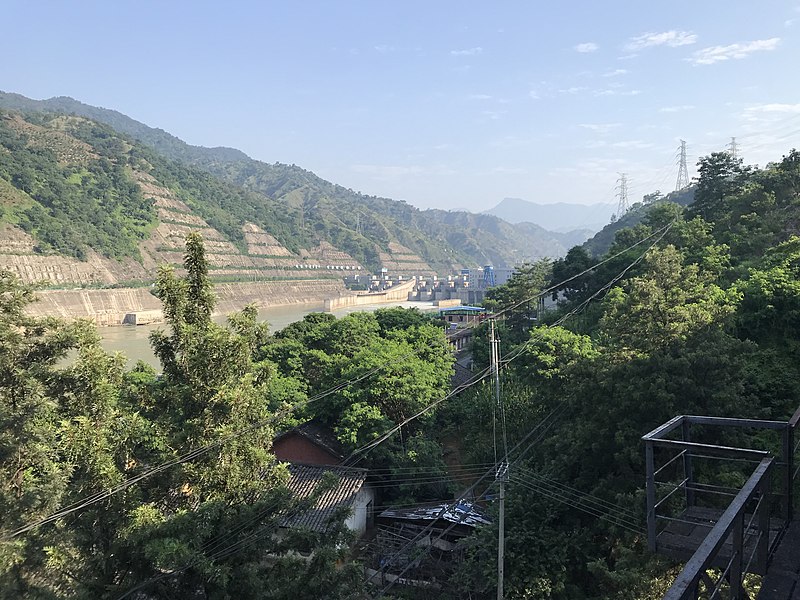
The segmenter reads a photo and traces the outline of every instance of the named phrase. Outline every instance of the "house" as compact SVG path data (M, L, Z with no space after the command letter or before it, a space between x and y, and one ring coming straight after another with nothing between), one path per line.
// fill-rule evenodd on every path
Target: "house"
M450 385L452 392L467 386L472 383L478 378L478 374L475 373L470 369L457 361L453 366L453 373L451 377Z
M321 495L311 508L299 511L283 518L280 527L307 530L319 533L325 533L333 523L333 519L342 511L347 511L345 526L359 536L363 535L372 524L374 517L375 494L373 489L366 484L367 470L363 469L325 465L290 463L288 467L290 476L287 486L295 498L301 500L309 499L318 489L326 475L330 473L338 477L337 485Z
M287 463L290 477L287 486L296 499L303 500L310 498L328 473L333 474L339 479L337 485L322 495L312 507L284 518L281 526L285 528L305 529L323 534L331 524L331 519L343 509L348 512L345 523L346 527L360 536L372 525L376 491L366 483L367 473L365 469L351 468L340 466L345 456L344 449L331 428L314 419L279 435L274 439L272 450L278 460Z
M474 322L483 320L489 311L483 307L469 306L459 306L448 308L439 308L439 316L449 324L453 328L466 326Z
M343 461L345 452L343 447L331 429L315 420L312 420L279 435L273 441L272 451L280 462L299 463L318 465L338 465Z
M380 583L393 582L419 587L437 587L447 580L464 556L465 546L463 541L476 527L492 523L484 513L472 503L457 501L453 503L440 503L385 510L377 516L377 534L373 546L373 554L367 562L366 572L373 577L380 575Z

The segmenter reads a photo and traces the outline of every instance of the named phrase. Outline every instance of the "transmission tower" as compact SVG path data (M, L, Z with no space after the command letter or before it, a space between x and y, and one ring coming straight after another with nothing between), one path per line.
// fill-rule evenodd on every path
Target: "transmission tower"
M680 191L688 187L690 183L687 166L686 141L680 139L681 143L680 148L679 169L676 184L676 191Z
M619 173L620 177L617 181L617 185L616 187L618 200L618 206L616 216L620 218L629 210L628 191L628 181L626 173Z
M728 151L731 156L734 160L739 158L739 146L736 141L736 137L731 137L731 142L727 146Z

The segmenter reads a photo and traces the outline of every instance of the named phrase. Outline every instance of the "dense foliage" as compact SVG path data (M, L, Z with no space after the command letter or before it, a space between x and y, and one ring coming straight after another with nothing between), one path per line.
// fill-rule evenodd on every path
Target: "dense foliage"
M687 209L667 202L656 202L643 211L637 225L619 230L606 255L594 259L579 247L554 264L550 281L532 277L532 266L491 295L496 309L512 308L503 337L503 356L518 356L508 366L503 393L509 415L509 437L515 442L560 407L553 428L512 468L507 517L506 594L515 598L660 598L675 572L674 567L647 553L643 529L644 462L640 436L679 413L786 420L800 404L798 340L800 336L798 276L800 272L800 153L795 151L763 170L745 167L725 154L702 159L695 203ZM485 389L449 409L444 421L464 440L470 462L491 459L492 431L476 425L491 419L491 390ZM490 596L496 575L491 558L496 550L496 532L486 529L479 534L459 582L464 597L476 589ZM525 317L525 300L553 282L559 306L537 322ZM741 484L739 466L716 475ZM751 445L770 448L768 440L754 439Z
M101 128L87 128L84 135L96 154L83 160L62 161L47 143L31 143L30 136L11 127L12 118L0 116L0 178L9 182L22 193L28 202L0 207L0 221L11 221L33 235L43 252L53 251L84 260L91 249L111 258L139 257L138 243L147 237L157 218L151 202L143 197L138 185L131 180L126 172L127 158L126 148L120 141Z
M169 330L153 333L152 344L164 367L160 376L143 363L126 372L124 356L107 354L100 348L96 330L89 323L27 317L24 309L33 299L33 290L6 273L0 276L0 502L4 515L0 545L0 598L113 598L142 590L148 597L247 598L263 594L268 586L270 599L296 597L298 581L333 598L358 589L360 577L355 566L335 567L347 554L349 535L342 527L329 530L324 536L299 532L275 538L281 518L307 505L292 499L284 486L288 474L269 451L276 426L285 426L280 408L306 400L300 382L279 375L276 365L258 357L257 349L267 338L266 325L257 323L253 308L230 316L227 327L218 325L209 318L214 300L201 240L190 235L185 262L187 278L176 278L166 266L160 274L155 293L162 299ZM15 536L12 532L66 507L75 508ZM291 550L317 549L311 561L292 557ZM77 351L73 361L63 362L66 351ZM336 482L322 483L317 495ZM96 502L82 503L98 494ZM105 490L118 490L106 498Z

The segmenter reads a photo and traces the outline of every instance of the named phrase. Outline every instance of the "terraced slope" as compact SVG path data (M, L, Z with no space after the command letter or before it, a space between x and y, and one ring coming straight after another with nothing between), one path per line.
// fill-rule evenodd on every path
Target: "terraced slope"
M294 165L259 162L232 148L206 148L189 145L162 130L149 127L115 111L94 107L63 97L42 101L32 100L19 95L0 92L0 108L84 116L111 126L129 142L137 139L136 155L147 154L155 170L152 174L163 184L177 193L195 213L243 251L246 246L242 226L246 223L256 224L297 256L304 250L310 252L323 241L354 258L356 262L374 271L389 265L411 265L413 255L435 272L444 273L465 266L488 264L507 266L544 256L562 256L571 241L541 228L511 225L494 216L431 210L421 211L403 202L362 194L319 178L313 173ZM390 244L397 244L405 249L398 253L392 251ZM208 179L198 173L198 168L215 177Z
M16 113L0 114L0 268L14 272L27 282L47 282L53 286L115 286L153 281L158 265L166 263L181 268L185 236L194 230L203 236L213 277L219 281L326 278L364 269L352 256L323 241L295 253L286 248L272 235L253 223L242 223L237 233L245 243L239 244L211 224L197 210L208 191L196 185L188 189L157 177L169 165L144 149L115 135L112 131L79 117L25 117ZM131 214L131 204L137 205L139 213Z

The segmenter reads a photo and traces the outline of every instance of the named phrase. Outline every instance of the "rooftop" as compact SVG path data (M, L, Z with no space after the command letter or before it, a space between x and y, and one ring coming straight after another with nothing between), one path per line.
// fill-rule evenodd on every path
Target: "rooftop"
M453 504L446 503L430 505L421 505L410 508L396 509L389 509L380 513L378 517L396 519L426 521L444 520L472 527L492 523L489 519L477 508L473 504L465 502L461 502Z
M291 434L296 434L306 438L321 447L332 455L340 459L344 457L344 449L331 428L315 420L311 420L281 434L276 437L275 442Z
M333 516L339 509L351 507L367 476L367 470L334 466L324 466L293 463L288 465L290 476L287 486L297 499L302 500L310 498L318 488L327 473L332 473L339 478L338 484L332 489L323 493L312 507L307 510L285 517L280 524L284 527L306 529L317 532L324 532L328 530Z

